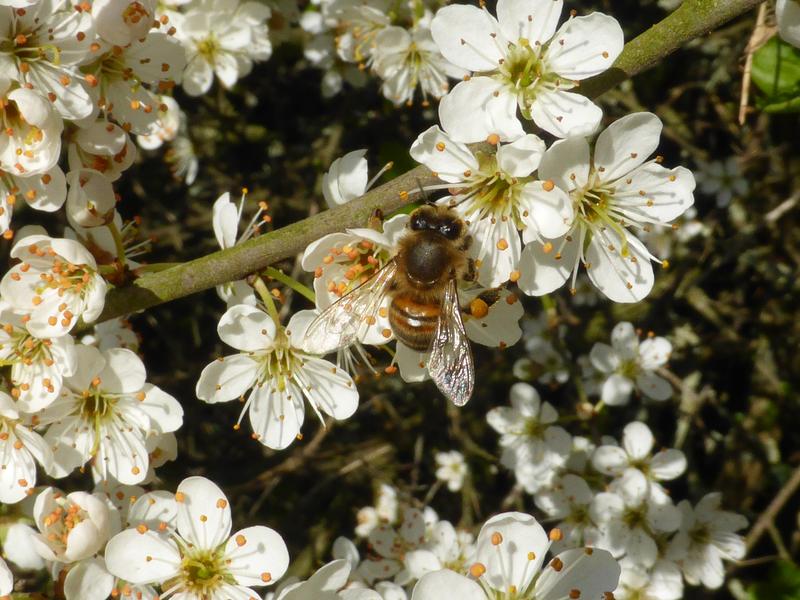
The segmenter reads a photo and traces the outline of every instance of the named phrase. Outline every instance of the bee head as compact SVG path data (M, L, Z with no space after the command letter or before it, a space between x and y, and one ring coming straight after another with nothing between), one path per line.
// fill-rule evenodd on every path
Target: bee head
M409 225L410 229L417 231L428 230L437 232L450 240L457 240L463 233L464 225L462 221L457 217L450 210L443 207L427 206L422 206L412 213Z

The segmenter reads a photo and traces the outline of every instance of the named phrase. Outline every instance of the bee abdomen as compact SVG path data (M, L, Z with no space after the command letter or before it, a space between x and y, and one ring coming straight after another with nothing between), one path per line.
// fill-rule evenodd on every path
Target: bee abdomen
M419 303L409 296L397 296L392 299L389 311L389 320L391 328L399 341L415 351L424 352L428 350L434 335L440 315L440 306L436 304Z

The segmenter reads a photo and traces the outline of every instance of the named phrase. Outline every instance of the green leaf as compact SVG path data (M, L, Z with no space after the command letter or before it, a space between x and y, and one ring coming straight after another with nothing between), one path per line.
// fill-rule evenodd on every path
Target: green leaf
M768 578L764 581L756 583L748 589L748 593L751 600L800 600L800 568L788 561L782 561L777 563L770 571Z
M800 52L794 47L783 42L776 35L754 54L752 69L752 81L765 96L758 100L759 107L766 112L795 112L800 110Z

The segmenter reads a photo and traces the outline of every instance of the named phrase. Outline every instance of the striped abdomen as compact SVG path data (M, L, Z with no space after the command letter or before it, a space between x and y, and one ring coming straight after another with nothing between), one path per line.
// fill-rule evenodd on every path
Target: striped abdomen
M397 339L410 348L416 351L423 352L428 350L434 335L440 315L440 304L417 303L410 295L396 295L392 300L389 310L389 319L390 325Z

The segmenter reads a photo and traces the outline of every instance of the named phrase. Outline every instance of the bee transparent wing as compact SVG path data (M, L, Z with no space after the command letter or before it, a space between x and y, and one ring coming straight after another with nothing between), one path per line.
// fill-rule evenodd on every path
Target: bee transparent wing
M332 304L313 320L306 331L302 344L303 350L315 354L326 354L353 344L366 330L370 323L374 323L375 316L378 312L396 271L396 263L392 261L387 264L370 279Z
M457 406L463 406L470 399L474 385L474 365L469 343L461 317L456 284L456 280L451 280L446 288L441 308L441 312L430 350L428 369L433 380L444 395Z

